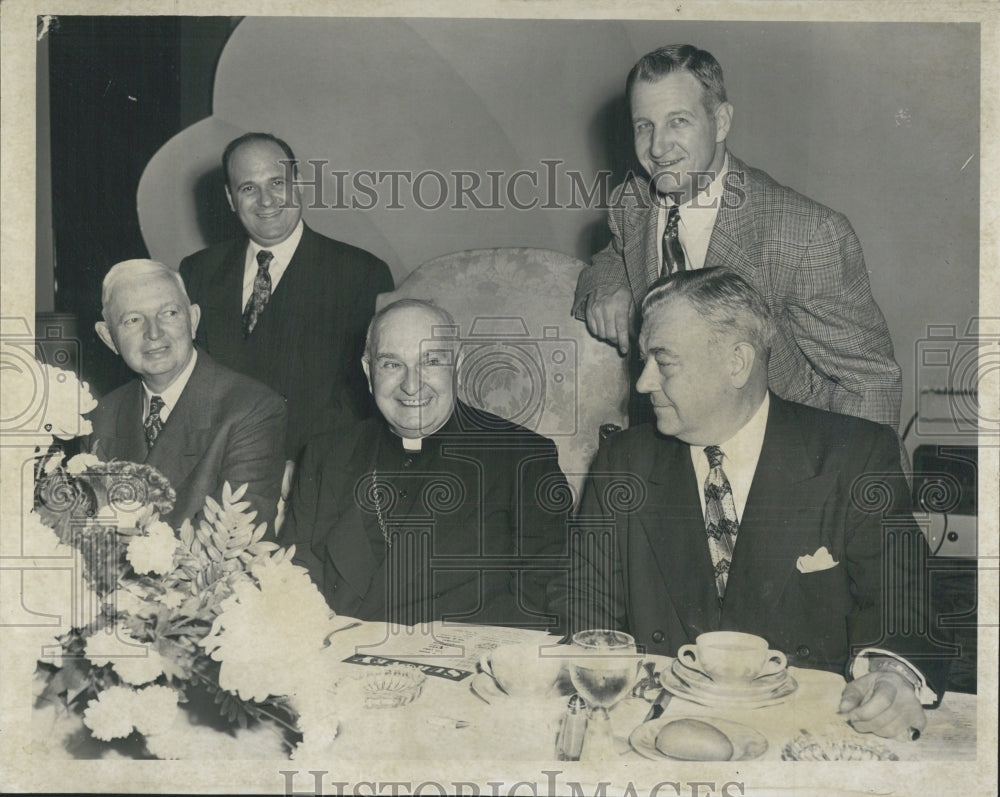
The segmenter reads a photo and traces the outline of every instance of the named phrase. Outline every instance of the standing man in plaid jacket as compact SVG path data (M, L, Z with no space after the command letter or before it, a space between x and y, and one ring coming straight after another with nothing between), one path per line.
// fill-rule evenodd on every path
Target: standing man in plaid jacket
M780 397L823 409L865 418L898 428L902 385L886 322L873 297L859 241L846 217L774 181L766 172L749 167L727 152L726 141L734 111L726 96L721 67L711 54L690 45L670 45L649 53L637 62L626 79L636 154L648 177L632 175L612 193L608 219L613 239L579 275L573 313L585 321L592 334L617 346L623 354L629 352L635 312L649 285L659 277L682 269L723 266L743 276L766 298L778 326L768 372L769 386Z

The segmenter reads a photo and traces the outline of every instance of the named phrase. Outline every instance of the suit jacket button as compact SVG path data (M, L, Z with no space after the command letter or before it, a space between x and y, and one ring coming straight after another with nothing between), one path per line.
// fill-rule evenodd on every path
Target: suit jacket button
M795 654L800 658L807 658L810 656L811 652L810 648L805 645L801 645L796 648Z
M664 634L661 630L657 630L652 633L651 637L653 642L658 644L663 642L665 638Z
M404 499L408 497L408 491L405 487L399 491L399 496Z
M413 462L413 458L409 456L407 456L404 460L402 464L403 468L408 468L412 466Z

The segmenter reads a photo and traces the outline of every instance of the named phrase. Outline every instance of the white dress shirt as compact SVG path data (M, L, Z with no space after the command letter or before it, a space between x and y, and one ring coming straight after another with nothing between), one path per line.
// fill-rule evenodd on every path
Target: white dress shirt
M769 408L769 394L765 392L765 396L760 406L746 424L728 440L718 444L723 453L722 467L731 486L738 522L742 517L750 488L758 462L764 439ZM702 445L691 445L690 451L699 489L699 497L704 517L705 507L704 485L710 470L709 461Z
M262 246L250 239L246 254L241 307L245 308L253 292L254 283L258 270L257 255L259 251L264 250L272 252L273 258L268 269L271 282L271 292L274 292L282 276L285 272L295 252L303 234L304 223L300 220L290 236L280 243L273 246Z
M726 176L729 168L729 157L727 152L721 171L704 191L696 195L689 201L679 206L678 237L684 251L687 269L701 269L704 265L709 244L723 196ZM672 201L658 209L657 230L657 241L662 240L668 209Z
M149 413L150 401L153 395L159 395L165 404L160 410L159 415L161 422L165 423L181 395L193 372L197 358L197 350L192 348L192 354L188 363L183 370L167 388L159 392L151 391L143 381L144 394L142 415L144 422Z

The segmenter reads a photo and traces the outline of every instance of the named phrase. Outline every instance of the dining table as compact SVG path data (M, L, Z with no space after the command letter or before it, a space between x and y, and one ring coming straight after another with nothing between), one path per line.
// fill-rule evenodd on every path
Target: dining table
M542 631L439 623L421 627L403 627L371 622L344 623L344 630L330 635L324 655L332 689L344 689L364 676L365 668L401 662L414 663L427 674L418 698L397 708L362 708L356 705L341 714L337 739L330 749L333 756L344 759L557 761L556 741L573 687L565 673L546 696L529 698L508 696L481 667L482 657L496 645L535 641L541 646L553 646L546 655L559 655L558 638ZM724 726L743 728L765 742L750 751L754 759L775 761L789 756L789 745L806 740L842 740L874 748L901 761L948 761L976 759L977 703L975 694L947 693L938 708L926 712L927 723L918 740L886 739L854 731L837 709L846 680L835 672L789 667L798 688L782 702L753 708L699 703L675 694L666 699L658 724L678 718L720 720ZM650 714L651 700L660 694L658 689L647 689L643 695L623 698L609 713L615 761L622 764L658 757L647 745L637 746L636 732ZM642 657L658 675L669 668L672 658L661 656Z
M338 617L318 654L322 663L322 694L330 707L329 743L322 752L323 760L346 762L525 762L566 765L557 752L557 739L573 686L565 668L551 690L542 697L516 697L506 694L483 668L484 658L500 645L534 643L548 656L570 650L557 637L538 630L436 622L428 625L403 626ZM741 751L744 761L781 761L797 740L838 740L875 748L900 762L973 761L977 755L977 695L947 692L938 708L926 712L927 724L916 741L881 738L854 731L836 710L846 680L836 673L791 667L788 674L798 684L794 692L776 704L744 709L733 705L703 705L679 695L663 695L658 687L644 690L643 696L628 696L610 710L610 721L600 767L632 767L667 757L650 748L657 727L674 719L701 719L756 740ZM228 731L190 720L179 720L169 732L147 739L144 754L181 760L288 759L288 732L268 721ZM102 756L100 743L80 744L80 719L48 705L34 710L34 751L49 757L89 758ZM421 683L414 699L404 705L367 704L363 687L370 675L398 665L419 670ZM672 658L648 655L641 658L658 677L670 668ZM648 721L654 698L661 698L662 716ZM130 748L117 746L116 757L131 757ZM68 751L67 739L77 740Z

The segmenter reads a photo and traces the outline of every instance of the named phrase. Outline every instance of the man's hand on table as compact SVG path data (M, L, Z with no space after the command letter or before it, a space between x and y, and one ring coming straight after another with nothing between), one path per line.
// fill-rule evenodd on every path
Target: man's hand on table
M591 334L616 346L623 355L629 351L629 334L635 312L635 306L630 288L626 285L615 287L598 287L588 297L586 305L586 324Z
M870 732L886 738L913 738L912 730L922 731L926 724L926 717L912 685L896 672L883 670L869 673L847 684L842 694L838 712L847 715L847 719L856 731L864 733Z

